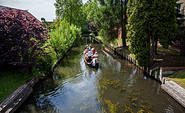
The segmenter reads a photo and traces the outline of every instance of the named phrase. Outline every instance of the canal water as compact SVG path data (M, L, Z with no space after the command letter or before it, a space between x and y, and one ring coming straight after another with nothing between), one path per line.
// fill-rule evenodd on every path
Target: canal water
M136 68L134 65L127 61L122 59L114 59L108 54L103 51L101 45L92 40L87 40L85 38L80 40L77 44L78 46L73 47L71 51L68 55L57 67L54 74L53 79L47 79L39 83L34 87L34 91L31 95L26 101L20 108L17 113L76 113L113 113L126 112L130 113L134 112L144 112L148 113L152 112L159 113L183 113L185 109L174 100L161 89L159 83L144 75L142 71ZM92 68L85 64L83 56L83 51L86 43L92 43L93 47L98 51L100 63L99 68L97 69Z

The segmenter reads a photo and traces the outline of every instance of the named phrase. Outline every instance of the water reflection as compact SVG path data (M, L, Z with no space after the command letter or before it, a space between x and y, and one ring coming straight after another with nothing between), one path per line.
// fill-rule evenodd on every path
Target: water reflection
M40 113L38 112L75 113L79 113L112 112L158 112L184 112L184 108L183 108L163 91L160 88L160 84L155 81L148 78L137 68L132 64L127 61L113 58L109 55L102 51L101 45L93 42L93 47L98 51L100 60L100 68L96 69L91 68L85 64L82 53L86 42L81 41L80 47L74 47L67 57L55 70L54 80L48 79L42 82L36 87L34 92L27 101L21 108L18 112L35 112ZM88 39L86 43L90 43Z

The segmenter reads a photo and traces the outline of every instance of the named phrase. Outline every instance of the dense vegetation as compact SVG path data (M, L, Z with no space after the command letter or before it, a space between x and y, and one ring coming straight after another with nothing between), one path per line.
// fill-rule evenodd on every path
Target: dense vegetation
M55 4L57 17L52 25L46 28L50 28L49 32L42 26L45 26L32 17L25 15L22 11L18 10L14 11L8 8L0 9L0 35L1 39L0 46L0 68L9 68L18 70L24 73L34 74L39 72L46 73L50 71L51 67L56 61L59 58L68 50L76 39L81 36L81 30L83 34L89 32L89 25L94 33L95 29L105 44L109 44L115 41L121 32L122 45L126 47L126 39L129 43L129 49L132 55L133 53L140 66L146 67L152 65L154 57L157 52L157 41L166 49L176 39L177 19L176 21L177 15L175 8L176 4L176 0L149 0L151 1L143 0L90 0L83 5L82 0L56 0ZM178 36L184 43L184 28ZM47 24L46 20L42 18L43 23ZM182 48L185 48L184 44Z
M87 20L93 23L93 25L95 25L98 31L99 36L101 36L104 43L108 43L116 39L120 33L122 35L123 43L124 47L126 45L125 41L126 35L121 33L122 32L126 33L126 12L126 8L127 0L126 1L120 0L93 0L88 2L84 5L84 7L86 12L85 14L87 18ZM125 23L125 24L123 23L124 21Z
M44 63L42 63L44 69L42 69L47 71L51 69L51 67L55 62L58 59L72 46L72 44L75 40L76 39L81 36L81 29L76 27L75 25L71 25L64 19L65 20L58 19L57 21L53 23L53 26L55 26L55 29L52 30L50 34L50 39L46 41L46 42L43 47L47 47L44 51L49 54L45 55L47 56L42 57L42 60L44 60Z
M75 25L71 24L66 20L57 19L51 27L50 32L47 32L47 30L41 26L46 26L34 18L25 14L24 11L18 10L14 10L7 8L5 8L0 11L0 19L3 21L0 21L0 38L1 36L0 49L1 50L0 57L1 76L0 85L3 87L0 90L0 96L1 94L0 102L4 99L11 93L20 85L22 84L28 79L32 76L36 75L49 74L51 70L52 65L71 47L76 38L81 37L81 29L76 27ZM47 23L44 18L42 20L45 24ZM5 83L10 80L9 84ZM12 70L10 72L4 70ZM20 75L19 72L23 72Z
M132 54L134 54L138 62L138 65L146 67L152 65L154 57L157 53L157 42L159 42L164 48L168 48L176 38L175 36L177 27L176 16L176 9L175 11L176 4L175 0L169 1L165 0L159 1L152 0L154 1L141 0L143 1L135 0L93 0L86 3L85 7L88 12L86 14L89 21L93 22L98 29L98 35L102 38L103 42L109 44L114 41L118 36L120 32L121 34L123 48L125 45L126 47L125 40L126 38L129 43L129 48Z
M67 20L65 21L68 22L71 26L72 24L82 29L82 32L87 32L88 30L88 23L85 16L84 11L82 0L56 0L56 3L54 4L56 9L56 13L57 19L59 18L63 20Z
M120 2L117 0L114 1L110 0L101 0L100 2L100 6L98 14L99 18L97 18L97 22L96 25L98 25L99 30L99 34L102 38L103 36L103 41L105 42L109 42L113 40L118 37L118 31L120 27Z
M176 39L175 38L175 34L177 26L176 23L176 14L175 9L176 1L174 0L170 1L166 0L160 1L154 1L156 0L150 1L145 0L141 1L138 0L134 1L129 1L128 8L128 17L129 15L127 29L128 29L128 33L127 35L129 39L130 43L130 50L136 55L136 59L137 59L140 66L149 66L149 64L152 64L153 58L157 51L157 42L159 41L161 45L165 48L168 48L169 45L172 44L172 40ZM150 51L150 44L152 45L152 49ZM150 63L149 60L149 56L150 58Z
M11 10L7 10L1 11L2 16L1 17L4 21L1 22L1 32L2 42L6 42L1 44L1 64L5 64L22 67L25 66L28 70L26 71L31 72L35 66L36 68L43 69L40 67L50 67L48 66L41 66L50 63L50 65L64 53L75 39L80 36L81 29L83 33L88 32L88 24L96 27L99 35L105 43L109 44L112 40L113 43L120 33L121 33L123 44L125 47L125 37L130 45L129 47L132 54L134 54L137 60L139 65L146 67L152 64L154 57L157 52L157 42L159 41L161 45L165 48L167 48L175 38L176 29L177 27L176 16L176 12L175 8L176 2L175 0L169 2L168 0L156 1L154 0L150 2L146 0L141 1L137 0L90 0L83 5L82 0L56 0L55 4L57 17L54 23L50 27L51 29L50 34L46 35L47 31L46 31L39 25L34 24L36 20L27 17L20 12L11 12ZM43 22L46 23L45 19L41 18ZM38 55L42 57L37 58Z
M1 35L0 33L1 39L0 47L1 51L0 59L1 66L14 66L12 67L17 68L21 71L27 73L32 73L32 72L37 70L44 71L50 71L51 66L56 60L57 59L62 56L71 45L77 37L80 37L81 31L82 30L78 28L72 24L71 26L66 20L63 20L59 19L53 24L54 28L50 33L46 35L47 31L42 28L42 24L40 23L34 18L26 16L22 11L15 11L11 9L6 8L2 10L1 11L1 17L0 18L5 21L1 21Z
M177 27L176 16L176 9L175 11L176 2L177 1L173 0L169 2L167 0L159 1L154 0L150 2L146 0L141 1L137 0L96 0L86 3L86 7L89 12L87 15L88 19L94 22L94 24L98 29L99 36L102 38L103 42L109 44L115 40L118 36L121 31L122 45L126 47L125 41L125 37L129 43L129 48L131 52L136 57L139 66L143 66L146 67L152 65L154 57L157 53L157 42L159 42L164 48L168 48L176 38L175 36ZM90 6L93 9L88 10ZM124 27L127 26L127 30L126 27Z
M41 48L47 39L48 38L44 35L48 32L41 27L41 23L40 25L35 18L30 17L26 16L23 12L19 11L14 11L10 9L6 8L0 11L0 19L1 17L0 26L0 35L1 39L0 48L0 65L3 66L12 66L15 68L19 68L22 72L31 73L33 68L37 65L37 57L45 54Z

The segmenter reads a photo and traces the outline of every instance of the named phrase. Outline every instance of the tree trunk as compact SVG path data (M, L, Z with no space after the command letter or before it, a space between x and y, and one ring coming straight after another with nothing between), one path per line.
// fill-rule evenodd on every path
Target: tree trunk
M154 36L153 35L151 36L152 40L151 38L152 44L152 46L150 54L150 65L154 64L153 63L154 56L155 50L155 45Z
M72 9L73 5L71 0L70 3L71 1L71 8L70 21L70 26L72 22Z
M72 22L72 9L71 7L71 11L70 20L70 26Z
M123 0L121 0L121 31L122 45L124 47L126 47L126 40L125 42L126 36L126 24L127 22L126 9L123 13ZM125 0L124 6L125 8L127 3L126 0ZM123 16L124 14L125 18L123 20Z
M157 55L157 46L158 38L156 36L154 39L154 56Z

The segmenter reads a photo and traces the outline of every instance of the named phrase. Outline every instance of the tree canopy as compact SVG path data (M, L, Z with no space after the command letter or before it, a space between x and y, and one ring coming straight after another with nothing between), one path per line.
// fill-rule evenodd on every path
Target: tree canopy
M73 24L75 25L79 23L78 22L77 20L79 20L78 17L79 19L79 15L80 9L82 5L82 0L56 0L56 3L54 4L56 8L56 16L60 18L64 19L70 23L70 25Z
M113 40L118 37L118 31L120 27L120 1L118 0L99 0L99 5L100 5L98 14L97 14L99 18L97 20L96 25L99 29L99 34L103 39L104 42L109 42Z
M129 1L128 5L128 9L127 13L129 17L128 20L127 30L128 30L127 36L128 36L130 43L130 50L136 55L136 59L137 59L140 66L149 66L149 57L150 57L152 61L156 51L157 45L157 41L159 41L161 45L165 48L167 48L171 43L171 41L175 39L175 34L177 26L176 23L176 15L175 8L176 0L170 0L172 1L164 0L155 0L149 1L145 0L139 1L141 0L136 0L134 1ZM150 44L152 44L152 49L150 49ZM151 52L151 57L150 55Z

